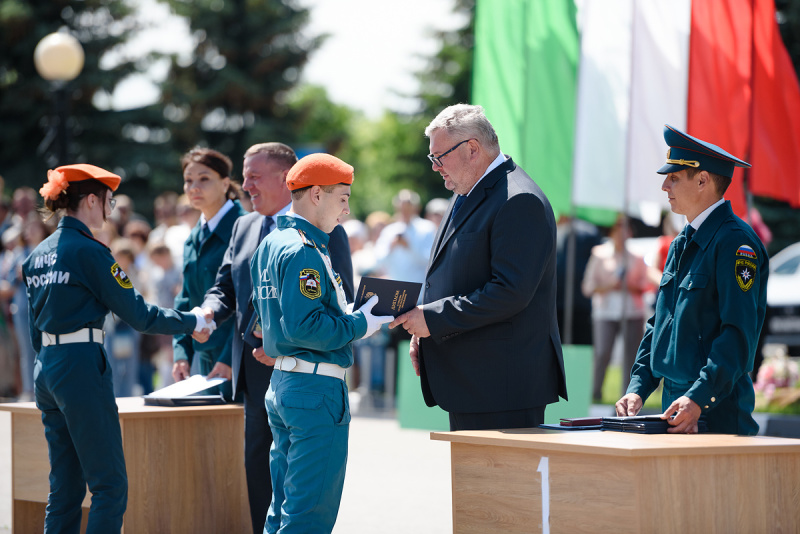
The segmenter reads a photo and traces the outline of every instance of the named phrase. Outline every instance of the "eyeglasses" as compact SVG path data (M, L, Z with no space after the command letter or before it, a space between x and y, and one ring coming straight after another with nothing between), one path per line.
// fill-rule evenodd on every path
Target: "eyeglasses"
M430 161L437 166L442 167L443 165L441 159L445 156L452 152L456 149L461 145L473 139L474 138L470 138L460 142L448 150L438 156L434 156L433 154L428 154L427 156Z
M114 198L110 198L109 201L110 209L113 211L117 203L117 200Z

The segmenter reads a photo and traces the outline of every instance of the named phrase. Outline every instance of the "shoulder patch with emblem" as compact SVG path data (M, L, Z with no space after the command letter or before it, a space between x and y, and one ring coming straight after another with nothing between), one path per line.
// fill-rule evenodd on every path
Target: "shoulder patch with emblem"
M735 273L736 280L741 290L746 292L752 287L757 271L757 265L754 260L758 258L753 248L747 245L742 245L736 250Z
M313 269L303 269L300 273L300 293L310 299L315 299L321 297L320 277L319 272Z
M110 271L112 275L119 285L125 289L129 289L133 288L132 282L125 272L121 268L118 263L115 262L111 267Z

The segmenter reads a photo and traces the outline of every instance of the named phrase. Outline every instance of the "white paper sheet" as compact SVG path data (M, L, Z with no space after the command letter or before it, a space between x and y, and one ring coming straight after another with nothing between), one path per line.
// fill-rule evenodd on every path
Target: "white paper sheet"
M166 398L176 398L185 397L218 385L228 380L227 378L218 377L209 379L201 375L193 375L188 379L172 384L150 394L149 397Z

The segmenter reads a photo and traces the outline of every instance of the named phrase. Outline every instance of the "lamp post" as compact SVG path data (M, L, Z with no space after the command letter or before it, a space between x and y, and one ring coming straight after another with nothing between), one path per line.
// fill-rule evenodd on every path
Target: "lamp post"
M40 76L52 83L57 122L56 127L56 134L58 146L58 165L68 164L69 150L69 134L67 126L68 110L68 102L67 83L77 77L83 68L84 60L84 52L78 40L68 33L59 32L49 34L40 40L34 51L34 61L36 69Z

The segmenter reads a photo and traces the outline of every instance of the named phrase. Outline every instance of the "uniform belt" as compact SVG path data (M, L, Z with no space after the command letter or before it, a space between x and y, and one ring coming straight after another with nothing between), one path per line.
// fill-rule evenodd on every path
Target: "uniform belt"
M85 328L71 333L58 335L59 334L51 334L46 332L42 332L42 346L59 345L65 344L80 343L94 342L102 344L104 341L104 330L89 328Z
M323 375L344 380L347 369L335 364L322 362L320 363L314 363L293 357L287 356L281 356L276 359L274 370L280 370L286 372L298 372L302 373Z

